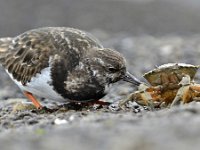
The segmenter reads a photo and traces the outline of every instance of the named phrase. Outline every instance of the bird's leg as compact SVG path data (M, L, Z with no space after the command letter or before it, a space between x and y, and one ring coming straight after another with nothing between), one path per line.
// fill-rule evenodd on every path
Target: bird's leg
M76 101L72 101L66 105L65 106L69 105L75 107L87 107L92 106L96 104L103 106L107 106L111 104L111 102L107 102L99 100L96 100L94 101L80 102Z
M42 107L42 106L38 101L32 94L32 93L25 91L24 90L24 95L30 100L31 100L34 105L37 109L41 109Z
M111 104L110 102L100 101L102 100L96 100L98 101L87 102L92 105L97 104L104 106L107 106Z
M96 101L82 102L79 104L84 107L93 106L93 105L97 104L101 106L107 106L111 104L110 102L100 101L102 100L96 100Z
M191 84L190 80L190 76L188 75L187 75L183 77L179 84L181 85L181 87L178 91L175 98L174 99L171 104L171 106L174 106L180 103L181 99L183 102L184 103L186 103L188 100L190 96L190 82Z

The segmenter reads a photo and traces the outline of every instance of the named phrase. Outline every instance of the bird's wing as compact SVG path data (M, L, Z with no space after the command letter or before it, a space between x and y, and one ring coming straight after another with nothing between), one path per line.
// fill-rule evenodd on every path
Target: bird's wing
M2 60L1 58L1 63L7 71L13 75L13 78L19 81L24 85L31 80L31 77L36 75L36 74L42 72L40 71L49 65L49 57L53 51L54 47L51 36L47 32L34 30L34 31L25 32L25 33L20 35L15 38L13 38L12 42L9 46L9 48L6 54Z
M52 69L56 70L54 74L60 74L60 70L55 68L62 65L62 71L65 66L65 72L68 71L78 65L79 61L90 48L95 47L102 47L98 42L85 32L75 29L71 28L59 27L48 27L44 28L41 28L28 31L14 38L10 44L5 56L0 59L0 62L8 72L12 74L14 79L20 81L24 85L31 80L31 77L36 75L36 74L41 72L41 70L50 65L52 65ZM52 61L55 64L51 64ZM58 77L58 75L55 76Z

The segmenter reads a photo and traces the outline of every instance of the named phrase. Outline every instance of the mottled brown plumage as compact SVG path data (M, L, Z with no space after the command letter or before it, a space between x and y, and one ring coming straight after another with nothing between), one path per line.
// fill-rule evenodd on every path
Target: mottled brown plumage
M22 90L47 98L57 98L68 99L77 101L96 100L104 96L106 88L110 84L118 81L122 79L132 82L139 85L139 81L135 78L127 74L124 57L116 51L105 48L93 37L90 34L77 29L61 27L47 27L45 28L35 29L26 32L16 37L0 39L0 62L5 69ZM54 90L43 90L50 87ZM41 86L39 82L45 82ZM51 91L51 94L47 93Z
M63 38L67 33L69 37L74 29L68 28L43 28L39 29L33 30L27 32L12 39L11 43L9 37L9 43L5 44L5 47L9 44L7 52L3 58L0 61L4 68L8 70L9 73L13 74L14 79L23 83L24 85L32 79L30 78L38 73L44 68L48 66L49 58L50 56L54 56L56 54L61 57L58 59L62 60L61 59L69 57L68 59L71 59L71 56L77 55L76 57L80 58L84 52L88 48L92 46L92 45L97 46L96 42L90 40L86 42L82 41L78 42L79 37L81 41L82 38L90 39L84 33L80 32L74 33L71 36L71 44L68 43L67 39ZM75 49L71 49L71 51L65 51L70 49L69 45L70 46L77 45L73 43L79 43L79 49L78 53ZM56 59L57 62L57 58Z

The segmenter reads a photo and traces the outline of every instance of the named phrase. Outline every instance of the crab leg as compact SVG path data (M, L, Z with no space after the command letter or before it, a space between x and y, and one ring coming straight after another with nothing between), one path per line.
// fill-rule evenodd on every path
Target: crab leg
M146 85L144 84L140 84L139 88L138 86L138 91L137 91L130 95L125 99L120 101L119 103L119 107L123 108L121 107L124 105L129 101L134 101L139 104L143 106L148 106L152 111L154 107L154 100L157 100L159 96L158 97L157 90L157 89L150 88Z
M193 84L195 85L191 85L190 87L191 93L190 91L192 99L194 101L200 101L200 84Z
M135 92L135 93L129 95L126 99L120 100L118 106L123 109L124 109L123 106L129 101L135 101L135 100L137 96L135 95L139 94Z
M138 88L140 92L140 101L136 101L139 103L137 104L142 104L142 105L150 107L150 108L152 111L154 107L153 102L153 96L152 98L153 94L152 92L155 90L150 88L145 84L140 84L139 88Z
M195 91L200 92L200 84L197 84L190 86L191 89Z
M174 99L171 104L171 106L173 106L179 104L182 99L183 103L185 103L189 100L187 99L190 99L190 89L191 91L190 86L190 77L191 76L187 75L183 77L179 84L183 86L178 90L178 91L175 98Z

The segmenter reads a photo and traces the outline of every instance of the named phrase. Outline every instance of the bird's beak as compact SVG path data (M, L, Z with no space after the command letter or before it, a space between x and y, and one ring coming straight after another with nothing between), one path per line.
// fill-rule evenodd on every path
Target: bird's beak
M123 78L121 79L127 82L129 82L137 86L139 86L142 82L134 76L128 72L127 72Z

